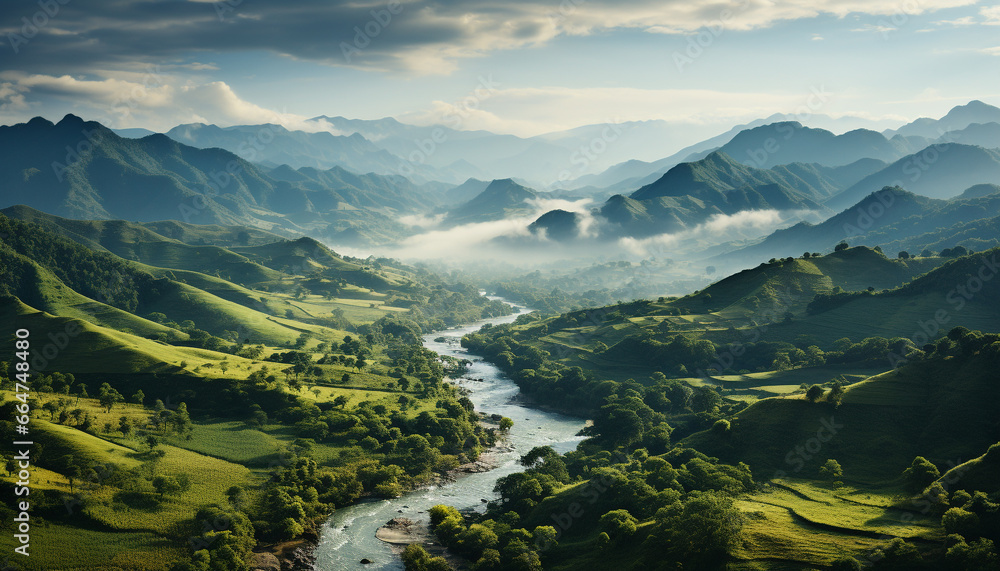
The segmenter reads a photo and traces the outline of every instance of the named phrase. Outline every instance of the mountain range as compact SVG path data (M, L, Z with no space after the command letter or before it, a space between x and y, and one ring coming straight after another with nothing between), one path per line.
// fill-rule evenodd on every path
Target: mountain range
M158 133L138 139L125 139L99 124L68 115L56 125L40 117L23 124L0 127L0 150L5 158L0 167L5 185L5 205L23 204L66 217L104 219L118 218L148 222L169 219L205 224L244 225L287 235L300 235L308 229L324 236L338 236L344 240L375 242L398 238L406 232L394 219L398 216L438 205L446 185L435 183L418 185L399 175L358 175L337 166L327 170L305 167L296 170L284 165L271 169L257 165L219 148L197 149Z

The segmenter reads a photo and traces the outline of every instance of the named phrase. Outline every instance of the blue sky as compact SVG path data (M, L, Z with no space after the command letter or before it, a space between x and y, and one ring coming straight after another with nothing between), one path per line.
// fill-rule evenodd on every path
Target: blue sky
M390 2L359 0L353 2L226 0L222 2L147 0L19 2L0 0L0 123L9 124L40 115L55 119L70 112L117 127L144 127L162 131L180 123L203 121L224 125L278 121L292 128L309 125L302 120L321 114L361 118L396 117L408 122L431 123L460 106L465 127L529 135L611 120L665 120L696 140L741 123L778 112L857 117L844 125L892 126L922 116L940 116L953 106L977 99L1000 105L1000 5L964 0L739 0L722 2L569 0L542 2L462 0ZM359 37L354 28L378 33Z

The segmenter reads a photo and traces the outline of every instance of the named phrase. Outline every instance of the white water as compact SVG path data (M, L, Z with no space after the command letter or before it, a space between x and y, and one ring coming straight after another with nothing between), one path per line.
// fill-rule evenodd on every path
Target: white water
M319 543L316 548L316 570L321 571L360 570L403 570L402 562L394 555L390 546L374 537L377 529L394 517L406 517L415 521L427 521L427 509L436 504L445 504L460 508L486 509L481 499L491 500L497 498L492 489L498 478L524 469L517 462L518 458L536 446L548 445L560 452L572 450L581 439L576 434L584 425L584 420L522 406L511 401L518 393L518 387L492 364L475 360L466 374L467 378L484 380L480 382L461 379L454 382L472 391L469 397L478 411L506 416L515 421L506 441L514 447L512 451L501 454L498 467L488 472L469 475L435 488L410 492L397 499L364 502L336 510L323 526ZM424 346L440 354L473 360L476 356L467 352L459 343L462 336L477 330L485 323L499 324L512 322L516 315L490 319L445 331L424 335ZM361 564L360 559L370 559L372 564ZM433 341L444 336L445 342Z

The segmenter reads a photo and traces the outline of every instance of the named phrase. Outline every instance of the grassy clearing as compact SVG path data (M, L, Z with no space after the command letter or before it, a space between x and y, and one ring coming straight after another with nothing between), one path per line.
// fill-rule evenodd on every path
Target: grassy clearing
M862 559L865 552L886 543L890 537L902 537L911 541L936 541L943 538L943 530L935 519L915 512L891 507L901 500L901 491L894 489L873 489L849 487L837 488L807 480L776 480L768 490L755 493L737 500L736 505L746 516L742 544L734 555L743 560L767 562L770 569L772 561L813 566L827 566L839 557L850 556Z
M221 506L227 506L225 492L230 486L251 484L255 479L246 467L165 444L160 446L166 453L149 475L170 475L187 474L190 478L191 490L178 496L168 496L159 502L152 502L148 494L123 493L114 488L103 486L92 492L85 504L85 512L92 518L114 528L136 531L141 530L167 535L176 534L179 523L192 517L200 507L213 504Z

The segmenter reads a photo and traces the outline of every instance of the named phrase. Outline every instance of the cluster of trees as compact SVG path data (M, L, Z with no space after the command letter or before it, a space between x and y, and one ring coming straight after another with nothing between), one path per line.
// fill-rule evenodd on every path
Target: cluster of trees
M183 345L215 351L231 351L235 354L238 349L243 349L242 340L238 339L235 332L224 332L229 334L230 340L215 336L207 331L198 328L193 320L188 319L178 323L170 319L164 314L160 312L151 312L145 318L160 324L183 332L188 334L189 339L184 341L174 340L173 343L177 345ZM167 339L159 339L164 341Z
M709 427L717 420L736 411L740 405L725 403L717 391L709 387L692 387L683 381L668 378L661 371L653 372L648 382L640 383L631 379L621 382L602 379L577 367L569 367L552 360L548 353L514 339L509 326L484 327L484 329L463 338L462 344L494 363L511 377L523 391L560 410L590 415L595 421L587 432L617 444L640 443L651 451L662 451L669 445L671 433L676 429L683 435ZM679 335L677 341L662 345L675 347L678 352L699 355L700 362L707 362L708 347L715 347L708 341L691 342ZM663 349L663 363L667 366L678 361L676 356ZM641 362L658 362L648 351L640 356ZM672 426L664 422L669 418L676 425ZM645 343L639 342L637 346L646 347Z
M515 513L496 519L486 519L467 525L462 516L455 508L443 505L436 505L429 510L431 525L440 541L452 550L475 562L472 567L476 571L498 571L506 569L529 571L542 569L538 552L540 546L555 546L557 533L554 527L547 525L536 526L531 530L517 526L519 519ZM441 563L434 558L428 558L425 551L415 546L403 555L407 570L436 569Z
M425 332L444 329L458 324L489 318L509 315L513 314L513 307L506 303L489 299L479 294L478 288L469 284L457 284L452 286L438 285L430 289L424 301L411 306L407 318L420 326L421 330Z
M107 252L95 252L69 239L47 232L40 225L0 216L0 234L5 235L4 244L9 247L0 248L0 268L5 278L0 284L0 294L18 296L28 304L43 305L31 265L11 254L15 252L47 268L68 286L86 296L123 310L133 313L156 301L169 286L169 280L165 278L158 279L146 272L136 269L130 262Z
M501 478L494 487L501 499L489 504L486 514L466 519L452 507L436 506L431 511L431 522L442 543L474 561L474 569L541 569L543 564L558 565L586 550L619 551L639 544L642 569L675 569L679 563L696 568L712 568L725 560L739 536L743 521L731 498L755 487L747 465L726 466L691 449L675 448L661 455L651 455L644 449L608 449L596 440L587 440L575 451L560 456L549 447L535 448L520 459L528 470ZM406 569L433 569L434 562L424 553L413 548ZM563 539L573 543L573 550L559 549Z

